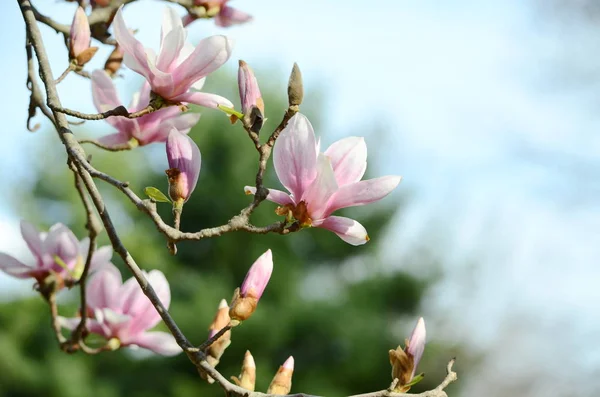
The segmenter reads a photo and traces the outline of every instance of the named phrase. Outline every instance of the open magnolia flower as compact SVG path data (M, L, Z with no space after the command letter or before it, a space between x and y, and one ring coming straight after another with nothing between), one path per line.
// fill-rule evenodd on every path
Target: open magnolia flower
M227 4L230 0L194 0L194 7L201 7L202 15L210 16L214 16L215 22L217 26L225 27L229 27L233 25L245 23L252 20L252 16L235 8L228 6ZM200 16L189 14L183 18L183 23L185 26L197 19Z
M99 138L99 142L106 146L110 147L145 145L156 142L166 142L169 132L174 128L186 135L198 121L201 115L197 113L182 113L178 107L170 106L134 119L121 116L109 117L104 120L114 127L119 132ZM104 112L122 105L112 80L104 70L95 70L92 75L92 93L95 106L99 112ZM149 104L150 90L149 84L145 82L140 92L134 94L131 102L128 107L128 111L132 113L146 108Z
M316 140L313 129L309 121L304 115L297 113L289 122L276 141L273 155L275 170L280 181L291 194L270 188L267 199L280 205L276 212L280 215L285 215L298 221L302 227L321 227L332 231L349 244L358 245L366 243L369 239L366 229L358 222L349 218L330 215L336 210L347 207L363 205L377 201L389 194L401 181L401 176L387 176L361 181L366 169L367 147L362 137L348 137L333 143L324 153L320 153L320 143ZM254 194L256 189L246 185L245 190L247 194Z
M34 225L21 220L21 234L36 260L35 266L29 266L9 255L0 252L0 270L11 276L18 278L35 278L41 285L51 273L57 276L56 282L60 289L65 281L76 281L81 276L89 250L89 237L79 241L70 229L64 225L59 223L52 226L48 232L40 232ZM90 265L90 272L106 266L113 266L110 262L112 255L112 247L104 246L94 252Z
M144 47L134 36L126 25L120 8L116 14L113 24L115 37L124 53L124 62L126 66L145 77L149 83L152 91L169 103L191 103L214 108L220 105L232 108L233 104L228 100L218 95L192 91L190 89L200 90L204 83L205 77L220 67L229 59L233 45L226 36L212 36L203 40L195 47L186 43L187 33L176 11L168 7L164 11L160 49L157 55L150 49Z
M148 349L162 355L176 355L182 351L171 334L157 331L147 332L161 321L160 316L133 276L123 284L119 270L112 265L99 270L89 281L86 292L87 309L89 317L86 324L89 332L100 335L109 340L114 340L116 346L136 346ZM153 270L145 274L148 281L153 287L165 308L169 307L171 298L169 284L163 273L157 270ZM61 324L64 328L74 329L79 324L80 318L69 318L59 317Z

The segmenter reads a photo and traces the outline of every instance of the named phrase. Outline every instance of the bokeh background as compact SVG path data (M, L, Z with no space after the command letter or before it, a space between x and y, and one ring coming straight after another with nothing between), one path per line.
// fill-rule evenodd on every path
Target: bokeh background
M428 343L421 367L427 378L414 391L434 387L442 378L447 359L458 357L459 382L448 389L451 396L591 396L600 392L599 302L600 257L599 86L600 7L592 0L511 0L499 2L414 0L360 1L234 1L230 4L256 16L253 23L227 29L216 28L212 22L198 21L190 26L190 42L211 34L226 34L237 41L233 57L223 69L209 78L206 90L236 100L236 59L244 59L255 69L266 101L267 130L277 125L286 106L285 88L290 67L295 60L303 71L306 93L303 108L326 145L346 135L365 136L369 149L368 175L400 174L405 177L397 191L376 205L344 211L366 226L372 239L366 246L351 247L324 230L307 230L288 236L254 236L242 232L200 242L179 243L180 253L172 258L151 223L110 187L100 185L126 244L143 268L163 270L172 284L172 314L192 341L202 342L219 300L230 296L255 258L270 246L276 255L274 276L254 317L237 330L219 368L227 376L238 374L244 351L250 348L258 363L258 386L264 390L277 367L291 354L297 359L293 390L332 396L384 389L390 381L387 351L404 341L419 315L427 320ZM222 390L204 384L184 355L169 359L127 350L93 356L61 354L50 331L48 309L27 282L0 275L0 396L218 396ZM56 222L67 223L82 239L84 218L65 165L65 152L46 121L35 134L25 129L28 94L25 85L24 25L15 0L0 4L2 131L0 139L0 250L27 261L31 258L17 230L21 217L44 228ZM254 181L255 152L240 126L231 126L219 112L202 109L203 117L191 134L203 152L203 166L198 189L186 206L182 226L185 231L224 223L249 201L241 187ZM132 183L140 195L144 186L166 187L164 145L156 144L126 153L104 153L90 147L96 166ZM142 40L157 47L163 3L141 0L126 8L126 18ZM93 113L89 81L72 74L59 86L64 105ZM65 69L68 57L59 36L42 26L55 74ZM52 0L35 3L40 10L68 24L76 5ZM118 84L125 104L142 82L138 76L126 71ZM98 137L111 131L101 120L74 129L80 137ZM76 309L76 292L62 292L60 313L70 316ZM273 205L265 202L253 217L255 224L274 222ZM101 66L108 52L100 51L92 68ZM268 186L278 186L271 171Z

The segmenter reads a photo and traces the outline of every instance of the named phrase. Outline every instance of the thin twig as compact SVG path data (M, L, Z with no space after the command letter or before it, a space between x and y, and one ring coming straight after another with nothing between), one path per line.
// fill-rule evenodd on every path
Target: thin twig
M158 110L151 106L149 106L137 112L131 113L122 105L102 113L90 114L77 111L57 105L55 102L48 99L48 105L53 111L85 120L100 120L115 116L123 116L131 119L138 118Z
M198 348L199 351L204 351L209 348L212 344L232 328L232 326L228 324L228 325L219 330L218 332L201 344Z
M58 84L64 80L70 72L74 70L74 65L75 64L71 63L69 65L61 75L55 80L55 84Z
M133 149L132 145L128 143L120 145L110 146L105 145L99 141L97 140L87 139L86 139L79 140L79 143L82 144L88 143L93 145L104 150L113 152L124 151Z

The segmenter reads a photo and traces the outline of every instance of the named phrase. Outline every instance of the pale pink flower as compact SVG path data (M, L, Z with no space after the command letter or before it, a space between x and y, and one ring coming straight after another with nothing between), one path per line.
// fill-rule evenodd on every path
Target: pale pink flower
M69 54L70 58L76 60L78 65L82 66L90 60L98 49L97 47L90 47L91 39L91 32L87 17L83 8L79 6L76 11L70 28L69 47Z
M364 205L380 200L394 190L401 180L401 176L387 176L361 181L366 169L367 149L363 137L348 137L333 143L324 153L320 153L320 143L316 140L313 129L308 119L298 112L289 122L276 141L273 155L275 170L280 181L290 194L270 188L267 199L282 206L277 210L277 214L292 216L304 227L312 226L324 228L334 232L347 243L360 246L369 240L366 229L358 222L349 218L330 215L336 210L347 207ZM256 189L247 185L244 190L249 194L254 194Z
M156 142L165 142L170 131L174 128L186 135L198 121L201 115L193 112L182 113L177 106L169 106L140 117L132 119L121 116L107 117L106 121L119 132L99 138L100 143L110 147L126 145L130 140L135 139L140 146ZM122 105L113 82L104 70L95 70L92 74L92 93L95 106L99 112L104 112ZM149 104L150 88L146 81L139 92L134 94L131 102L128 107L128 111L132 113L146 108Z
M411 379L414 377L417 367L423 355L425 346L426 338L426 331L424 319L420 317L408 341L408 344L406 348L406 353L413 357L414 365L412 371Z
M252 70L248 64L242 60L239 61L238 80L239 91L242 108L242 113L247 116L251 111L253 107L257 107L261 112L264 117L264 102L255 76Z
M132 277L123 283L119 270L113 266L100 269L88 282L86 294L87 310L89 317L86 324L89 332L100 335L108 340L115 338L120 342L118 346L136 346L151 350L162 355L176 355L182 351L171 334L157 331L149 332L147 331L156 326L162 319L148 298L143 292L136 279ZM169 284L163 273L157 270L153 270L145 274L146 278L157 294L165 308L169 307L171 298ZM62 326L73 330L79 323L80 318L60 318Z
M89 249L89 238L78 241L72 231L64 225L59 223L52 226L48 232L40 232L34 225L21 220L21 234L31 252L35 258L34 266L29 266L9 255L0 252L0 269L7 274L17 278L34 278L41 284L51 274L57 275L61 281L77 281L81 275ZM93 271L109 265L113 250L111 246L104 246L94 251L90 265L90 270Z
M249 318L255 310L258 303L270 279L273 269L273 260L270 248L256 260L247 273L245 278L240 288L235 291L230 307L229 316L234 320L243 321Z
M196 0L193 5L204 7L207 15L214 15L216 26L229 27L233 25L245 23L250 21L253 19L251 15L232 7L228 6L227 4L229 0ZM186 26L198 18L191 14L184 16L183 21L184 26Z
M203 106L215 108L219 105L233 107L232 103L227 99L217 95L194 91L190 91L191 88L198 90L202 88L206 76L220 67L229 59L232 48L232 42L225 36L212 36L203 40L195 47L186 43L187 33L178 14L171 8L167 7L164 13L160 48L158 56L150 49L144 47L134 36L126 25L120 8L116 14L113 24L115 37L124 52L124 62L126 66L145 77L154 93L171 102L194 103Z
M169 195L174 202L182 201L184 202L188 200L197 183L201 167L201 154L199 148L190 137L174 129L172 129L168 136L166 148L169 169L165 171L169 179Z

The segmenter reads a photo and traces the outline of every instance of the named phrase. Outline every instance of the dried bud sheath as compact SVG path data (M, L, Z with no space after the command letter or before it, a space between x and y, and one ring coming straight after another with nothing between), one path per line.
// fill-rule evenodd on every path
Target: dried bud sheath
M231 377L237 385L247 390L251 391L255 391L256 373L256 367L255 362L252 355L251 355L250 351L246 351L241 371L239 377Z

